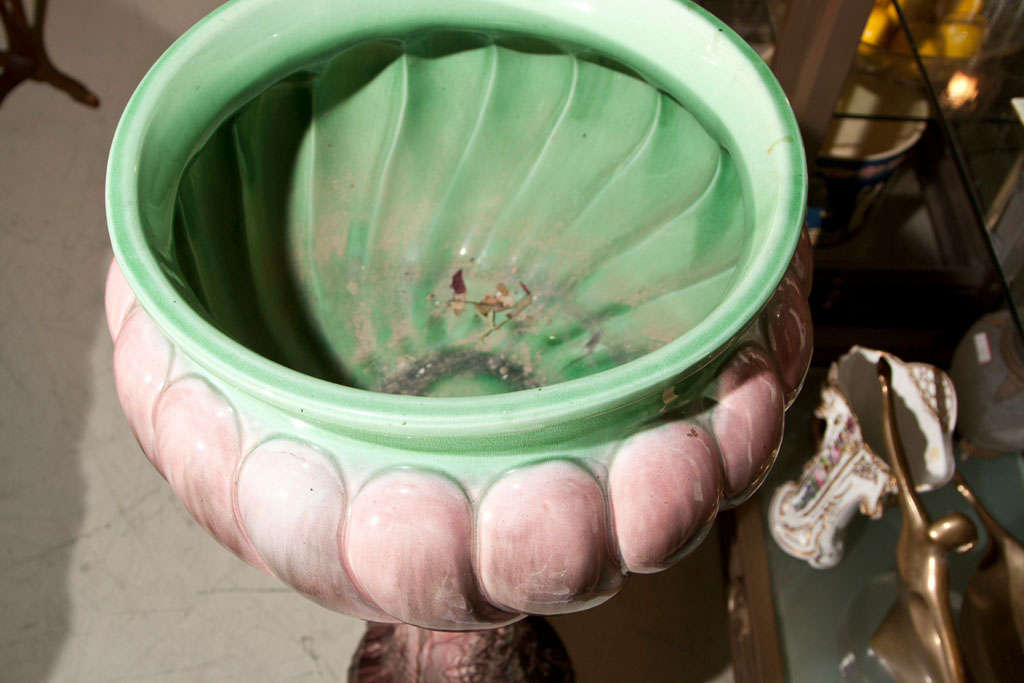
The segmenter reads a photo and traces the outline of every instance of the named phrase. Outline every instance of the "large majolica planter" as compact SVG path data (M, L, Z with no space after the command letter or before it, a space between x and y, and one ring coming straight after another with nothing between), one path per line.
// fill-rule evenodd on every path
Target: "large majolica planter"
M143 450L196 520L226 547L326 607L367 619L454 631L496 627L530 614L566 613L594 606L618 591L626 574L664 570L697 543L721 509L748 497L767 473L780 444L784 410L800 387L810 357L810 250L801 230L806 180L799 133L781 90L751 49L701 9L669 0L558 2L539 0L410 1L251 0L227 4L176 42L145 78L124 113L110 156L107 197L114 253L106 294L118 395Z

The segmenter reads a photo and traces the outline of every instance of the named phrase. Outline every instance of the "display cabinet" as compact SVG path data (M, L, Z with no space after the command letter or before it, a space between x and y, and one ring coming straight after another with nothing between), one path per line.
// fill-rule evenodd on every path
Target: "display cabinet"
M736 680L889 680L886 671L867 652L868 640L897 594L896 547L901 521L900 509L889 506L878 520L856 518L848 529L845 558L832 569L817 569L782 552L767 529L767 510L773 491L784 481L796 479L815 450L815 411L828 364L855 344L886 350L906 360L930 363L953 372L961 402L961 427L955 436L957 467L997 520L1018 538L1024 538L1024 460L1004 439L987 442L973 422L1009 409L1021 397L1024 336L1018 311L1024 296L1024 130L1016 97L1024 97L1024 4L976 0L951 1L703 2L745 37L773 67L796 112L812 166L808 221L816 242L812 309L815 326L815 362L788 420L779 462L757 496L726 521L724 550ZM966 584L983 556L988 537L979 523L976 549L951 561L952 607L958 615ZM921 497L933 516L958 511L980 521L951 483ZM997 409L982 411L975 385L993 357L1000 369Z

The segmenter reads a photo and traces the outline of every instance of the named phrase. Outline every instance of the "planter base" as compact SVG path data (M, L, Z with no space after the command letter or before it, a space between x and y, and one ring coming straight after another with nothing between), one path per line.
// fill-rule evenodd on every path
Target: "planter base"
M430 631L405 624L385 624L370 622L352 661L348 676L349 683L396 683L410 681L472 683L499 680L510 682L535 681L550 683L572 683L574 677L568 655L559 637L549 623L541 618L531 617L508 626L492 630L461 632Z

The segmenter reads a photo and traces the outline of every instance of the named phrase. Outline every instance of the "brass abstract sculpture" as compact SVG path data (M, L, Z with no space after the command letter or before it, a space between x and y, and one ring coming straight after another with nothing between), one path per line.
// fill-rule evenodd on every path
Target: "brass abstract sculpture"
M974 525L965 515L958 513L946 515L933 522L915 492L909 467L897 428L891 384L892 370L884 356L876 364L881 387L883 428L891 468L897 483L899 504L903 514L903 523L897 547L897 560L902 592L871 640L871 648L897 681L925 681L959 682L967 680L963 656L957 638L950 606L948 554L951 550L961 553L971 550L978 536Z
M957 490L973 506L988 534L988 541L979 565L969 580L960 617L960 622L964 654L973 678L980 681L1018 681L1024 668L1024 548L989 512L980 502L962 477L958 473L954 479Z

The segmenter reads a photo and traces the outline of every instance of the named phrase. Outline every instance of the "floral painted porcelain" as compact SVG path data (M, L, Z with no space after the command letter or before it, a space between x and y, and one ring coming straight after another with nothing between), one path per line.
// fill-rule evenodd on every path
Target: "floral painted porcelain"
M810 246L801 228L806 179L799 133L782 93L765 66L741 40L699 8L669 0L563 2L490 0L438 3L383 0L377 2L255 0L229 3L180 38L148 74L125 111L111 150L106 198L114 252L106 297L119 399L143 450L197 521L228 549L326 607L370 620L449 630L488 629L531 615L586 610L616 593L628 573L664 570L699 542L720 509L749 497L770 468L781 439L784 410L799 390L811 355Z
M952 432L956 423L957 403L951 379L939 369L924 363L905 363L885 352L855 346L830 367L827 384L822 388L822 400L814 415L825 423L817 452L806 464L799 480L784 483L775 490L769 509L769 529L781 549L819 569L837 565L843 556L843 532L857 511L874 519L881 517L884 501L896 493L896 484L885 459L881 415L881 395L877 383L876 363L884 355L892 369L892 388L896 397L895 414L917 491L925 491L945 485L954 475Z

